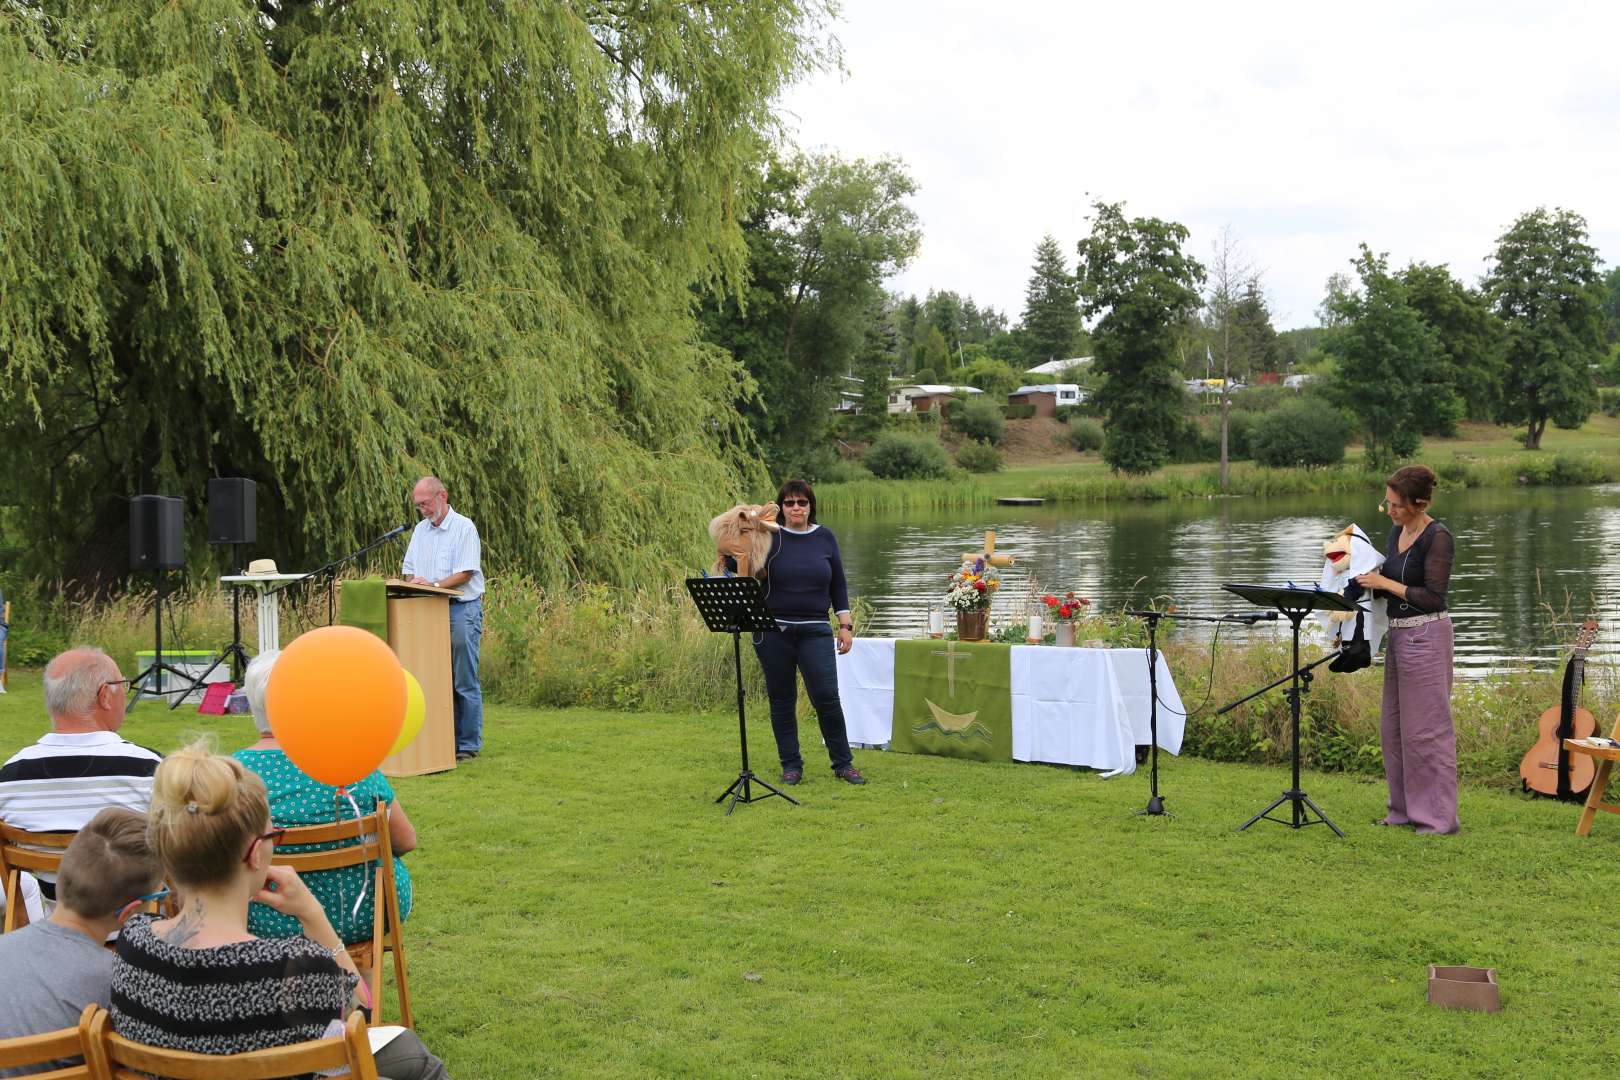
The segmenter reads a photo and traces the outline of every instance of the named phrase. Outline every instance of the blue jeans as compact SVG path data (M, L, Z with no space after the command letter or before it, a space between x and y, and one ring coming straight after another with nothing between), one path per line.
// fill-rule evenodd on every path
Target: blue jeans
M482 622L481 599L450 604L451 653L453 680L453 706L457 750L478 752L482 747L483 704L478 672Z
M808 696L817 714L822 735L834 771L853 764L837 684L834 632L829 624L786 625L779 632L759 634L754 647L765 676L772 725L783 771L803 771L803 761L799 748L796 712L797 683L796 672L802 672Z

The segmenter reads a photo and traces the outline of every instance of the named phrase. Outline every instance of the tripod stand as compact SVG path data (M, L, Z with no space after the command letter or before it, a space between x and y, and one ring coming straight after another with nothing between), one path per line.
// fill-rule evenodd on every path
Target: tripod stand
M1314 588L1281 587L1226 584L1221 587L1258 606L1276 608L1290 621L1292 630L1292 670L1289 674L1221 708L1216 715L1222 714L1285 682L1291 684L1286 696L1290 706L1292 735L1292 787L1237 829L1243 831L1262 818L1297 829L1322 822L1341 838L1345 835L1300 788L1300 727L1301 695L1308 691L1313 668L1336 657L1337 650L1303 667L1300 663L1300 626L1305 616L1314 610L1357 611L1356 605L1337 594ZM1286 802L1290 804L1291 820L1272 818L1269 813ZM1316 814L1316 820L1311 820L1308 811Z
M231 590L232 598L233 636L231 641L207 669L192 682L192 689L205 684L212 673L223 663L230 659L232 683L241 685L242 673L250 659L241 641L240 616L240 588L233 586ZM241 563L241 544L232 544L236 574L240 575L244 568ZM168 708L172 711L180 705L185 696L175 698Z
M159 697L169 694L179 694L182 698L196 686L190 675L163 661L162 636L163 571L162 567L154 567L152 572L155 586L154 613L154 658L152 663L130 680L130 692L125 713L131 712L140 696L142 682L150 679L151 687L146 692ZM184 690L165 690L163 677L165 673L173 676L177 682L184 682Z
M1148 631L1148 664L1150 703L1150 797L1146 806L1134 813L1138 816L1176 816L1165 809L1163 797L1159 794L1158 781L1158 741L1157 720L1158 698L1156 672L1159 654L1156 643L1156 631L1159 620L1165 617L1165 612L1147 610L1143 611L1126 611L1127 615L1145 619Z
M749 803L777 795L796 806L798 801L755 775L749 767L745 717L745 696L741 672L740 649L740 632L780 632L764 601L760 581L751 577L740 578L688 578L685 585L710 631L733 635L741 763L741 770L737 779L715 800L716 804L731 798L726 814L730 816L738 802ZM767 793L754 795L753 784L763 788Z

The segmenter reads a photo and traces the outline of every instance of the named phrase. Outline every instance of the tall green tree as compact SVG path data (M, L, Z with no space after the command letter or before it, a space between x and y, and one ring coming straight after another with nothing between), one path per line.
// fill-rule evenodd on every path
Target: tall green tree
M1200 306L1199 286L1205 278L1203 266L1182 250L1189 233L1183 225L1154 218L1125 218L1122 203L1094 203L1091 235L1079 242L1079 295L1085 316L1096 319L1091 335L1096 367L1103 380L1095 401L1106 420L1102 458L1116 471L1138 474L1154 471L1169 458L1173 438L1182 421L1184 393L1179 374L1178 337Z
M1538 209L1520 216L1500 239L1484 284L1486 293L1506 328L1503 421L1526 424L1526 448L1538 449L1548 420L1563 428L1576 428L1587 420L1597 401L1591 366L1602 361L1605 353L1604 285L1599 277L1597 254L1588 242L1586 219L1572 211Z
M1224 489L1229 483L1229 416L1233 376L1245 368L1249 333L1240 308L1247 291L1258 286L1260 271L1251 261L1230 226L1225 226L1214 241L1206 280L1207 288L1204 298L1205 328L1202 370L1210 372L1212 360L1222 382L1219 404L1219 484Z
M199 554L205 478L233 474L259 480L261 545L291 565L315 565L399 520L411 481L431 470L480 524L489 561L558 585L576 576L625 583L656 580L702 549L702 521L752 470L752 443L734 402L749 386L745 371L699 337L690 290L738 288L748 252L738 225L766 147L779 133L773 105L784 87L823 60L824 4L783 0L731 5L490 4L477 0L381 5L288 0L111 1L0 7L0 140L7 164L0 216L0 456L35 570L93 584L122 575L124 497L141 491L183 495Z
M1360 282L1359 288L1344 287L1331 300L1331 326L1326 348L1339 359L1334 391L1339 403L1355 417L1363 434L1366 461L1373 469L1384 470L1416 452L1432 394L1437 346L1435 335L1409 302L1403 281L1388 271L1386 255L1376 255L1363 243L1360 255L1353 263Z
M945 378L952 378L949 373L955 365L953 356L948 350L944 337L937 328L930 324L925 323L918 328L913 345L913 373L931 371Z
M1606 325L1606 340L1611 343L1620 342L1620 265L1611 269L1604 277L1605 294L1603 303Z
M873 438L887 426L889 419L887 408L891 376L898 364L898 340L887 296L878 296L869 307L866 330L861 349L856 361L856 371L861 381L860 406L856 429L867 438Z
M1501 407L1504 329L1483 294L1454 279L1446 266L1414 262L1399 274L1410 304L1435 335L1437 348L1422 433L1448 436L1455 433L1457 422L1465 416L1477 420L1494 419Z
M916 189L904 167L897 159L847 160L834 154L815 154L773 164L762 184L764 194L745 226L750 254L747 290L704 307L703 323L706 336L742 362L758 387L758 394L741 406L775 474L792 472L822 445L838 395L840 377L853 370L869 331L872 312L883 297L882 284L913 255L919 239L916 215L904 202Z
M1037 246L1031 275L1026 287L1022 326L1027 366L1034 366L1052 360L1072 357L1081 331L1081 318L1078 304L1079 294L1075 277L1068 269L1057 241L1048 233Z

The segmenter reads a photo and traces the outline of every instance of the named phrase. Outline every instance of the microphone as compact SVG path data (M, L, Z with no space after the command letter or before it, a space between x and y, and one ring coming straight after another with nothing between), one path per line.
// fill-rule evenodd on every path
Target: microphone
M411 526L407 524L401 524L384 535L380 540L386 541L394 538L407 531Z
M1276 610L1266 612L1235 616L1236 621L1241 621L1248 625L1252 626L1260 621L1276 621L1280 615Z

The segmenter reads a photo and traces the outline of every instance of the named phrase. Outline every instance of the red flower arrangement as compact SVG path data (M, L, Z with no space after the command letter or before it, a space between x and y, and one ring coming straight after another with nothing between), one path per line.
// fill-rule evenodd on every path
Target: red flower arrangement
M1046 606L1049 617L1063 621L1074 621L1083 616L1091 603L1089 599L1078 596L1070 590L1061 598L1050 594L1042 596L1041 600Z

